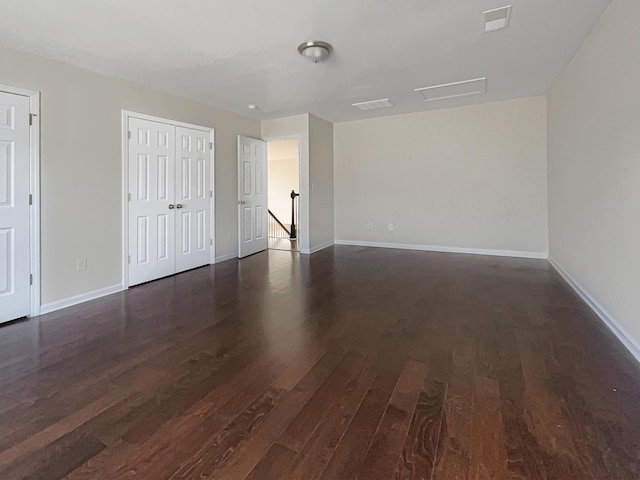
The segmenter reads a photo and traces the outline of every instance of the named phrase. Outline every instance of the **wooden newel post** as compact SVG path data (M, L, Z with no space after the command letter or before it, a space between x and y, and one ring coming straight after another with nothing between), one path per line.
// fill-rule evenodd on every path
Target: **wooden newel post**
M295 198L300 195L293 190L292 190L290 195L292 202L291 222L290 235L290 239L296 239L297 237L297 232L295 222Z

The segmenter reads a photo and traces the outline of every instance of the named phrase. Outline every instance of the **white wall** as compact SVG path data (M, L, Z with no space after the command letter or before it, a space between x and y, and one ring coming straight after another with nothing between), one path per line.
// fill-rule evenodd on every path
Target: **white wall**
M334 151L333 124L309 114L310 196L310 216L311 220L310 227L310 248L312 252L333 244L334 240Z
M42 303L47 304L121 283L121 204L121 110L125 109L215 128L216 132L216 252L218 256L237 252L237 133L257 137L260 133L260 123L254 120L55 62L0 47L0 83L41 91L42 297ZM76 259L80 257L88 257L88 270L76 273Z
M294 116L277 119L263 121L261 125L262 138L269 140L287 138L297 138L300 143L300 174L299 221L299 230L298 234L300 251L303 253L309 253L309 247L310 232L309 225L309 204L310 200L309 195L309 114L303 114Z
M548 248L547 218L546 102L544 96L488 104L343 123L334 125L335 173L335 237L339 241L502 251L545 256ZM387 229L391 222L395 230Z
M640 304L638 298L640 283L640 97L639 93L640 79L640 2L636 0L615 0L548 94L549 158L550 257L589 295L600 305L631 343L626 343L640 359Z
M280 221L286 225L291 224L291 201L290 194L292 190L299 193L299 163L298 158L299 152L299 148L297 139L268 142L268 200L269 208Z

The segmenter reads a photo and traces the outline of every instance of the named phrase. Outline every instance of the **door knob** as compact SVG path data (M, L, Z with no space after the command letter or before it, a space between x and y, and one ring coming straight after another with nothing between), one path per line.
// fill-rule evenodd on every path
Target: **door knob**
M177 204L176 207L178 209L182 209L183 207L183 205L181 204Z
M246 204L246 201L242 200L241 200L237 203L242 204Z
M169 204L168 208L170 209L174 209L176 207L172 204Z

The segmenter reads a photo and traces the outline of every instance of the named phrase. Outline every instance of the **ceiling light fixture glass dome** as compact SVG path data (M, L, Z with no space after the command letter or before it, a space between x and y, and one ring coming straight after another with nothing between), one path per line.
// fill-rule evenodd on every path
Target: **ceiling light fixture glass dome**
M310 41L302 43L298 48L298 51L303 57L308 59L313 63L317 63L325 60L329 56L333 49L333 47L328 43L320 41Z

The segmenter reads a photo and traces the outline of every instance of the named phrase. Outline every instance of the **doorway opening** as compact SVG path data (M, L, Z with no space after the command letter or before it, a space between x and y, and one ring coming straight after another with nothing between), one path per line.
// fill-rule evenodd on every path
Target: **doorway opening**
M299 251L298 243L300 231L299 205L300 179L299 138L275 140L267 142L268 150L268 248L274 250Z

